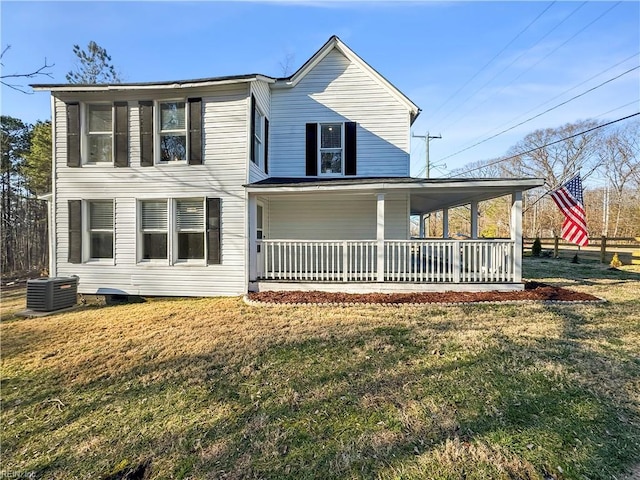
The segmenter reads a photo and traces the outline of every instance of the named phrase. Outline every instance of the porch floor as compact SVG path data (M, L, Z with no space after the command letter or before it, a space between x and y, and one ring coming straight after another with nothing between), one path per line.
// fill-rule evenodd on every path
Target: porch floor
M513 291L524 290L524 283L482 283L478 282L468 283L454 283L392 282L312 282L269 280L261 280L249 283L249 292L274 291L313 291L355 293L403 293L456 291L460 292Z

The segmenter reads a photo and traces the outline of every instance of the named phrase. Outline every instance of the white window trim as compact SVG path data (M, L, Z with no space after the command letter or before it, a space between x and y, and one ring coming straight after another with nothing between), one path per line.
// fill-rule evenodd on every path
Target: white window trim
M171 230L171 246L169 247L171 254L171 265L184 265L207 266L208 250L207 240L206 236L207 232L207 220L206 197L185 197L183 198L174 198L170 199L170 206L171 210L170 215L170 222L169 226ZM201 201L203 205L203 226L202 230L183 230L178 233L177 224L177 202L186 200L197 201ZM179 259L179 247L178 234L182 232L185 233L202 233L203 237L203 258L193 259Z
M113 102L81 102L80 114L81 136L80 140L81 144L81 160L83 166L113 166L115 161L115 107ZM89 116L88 111L90 105L111 105L111 162L93 162L89 161Z
M82 255L83 263L115 265L116 249L116 204L115 199L100 198L82 200L81 206L82 214ZM91 258L91 236L90 213L90 203L95 202L106 202L111 200L113 203L113 218L112 241L113 245L112 248L113 254L112 258ZM108 230L100 230L104 232Z
M172 202L166 198L143 198L136 201L137 209L137 226L136 230L137 234L136 249L137 264L156 265L170 265L172 246L172 236L170 232L172 226L171 217L171 208ZM147 201L166 202L167 204L167 228L165 231L155 230L146 232L142 228L142 203ZM143 251L144 245L144 233L166 233L167 237L167 257L163 259L144 259Z
M190 127L189 118L189 103L187 98L175 98L171 99L154 100L154 165L183 165L188 164L189 159L190 147L189 131ZM161 160L161 143L160 138L162 133L170 133L181 132L184 130L175 130L161 131L161 104L166 103L176 103L180 102L184 103L185 113L185 127L184 131L185 135L185 160L173 161L165 161Z
M318 176L329 177L341 177L345 176L345 122L336 121L334 122L328 121L326 122L318 122L317 127L317 168ZM322 173L322 151L325 150L330 151L339 149L323 149L322 146L321 130L323 125L331 125L335 124L341 124L341 173Z

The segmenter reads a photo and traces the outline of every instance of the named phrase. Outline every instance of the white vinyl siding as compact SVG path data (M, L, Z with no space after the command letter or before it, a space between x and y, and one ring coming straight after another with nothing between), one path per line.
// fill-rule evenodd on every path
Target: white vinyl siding
M79 275L79 292L89 294L109 292L136 295L181 295L190 296L239 295L246 292L245 273L245 246L246 213L244 185L247 177L248 141L248 87L244 84L189 90L184 96L202 98L203 112L203 165L188 165L181 162L145 167L140 167L139 118L137 103L142 100L170 101L175 98L175 91L160 91L150 90L126 92L87 93L85 98L72 97L65 93L56 93L54 142L56 169L55 209L57 254L56 260L57 276ZM205 261L169 264L169 262L141 262L139 206L141 201L164 199L170 200L221 197L221 264L207 266ZM89 168L71 168L67 166L66 115L65 101L110 102L129 101L130 167L115 169L111 163L93 165ZM68 264L68 200L81 199L87 200L113 198L115 206L114 218L115 258L107 265L103 263Z
M357 65L352 63L338 51L333 50L293 88L273 88L271 100L271 122L269 175L280 177L301 177L306 175L305 164L305 123L357 122L357 176L409 176L409 128L410 114L406 107L384 87Z
M253 94L255 99L257 108L260 110L266 119L270 119L271 103L271 92L267 83L263 81L256 81L251 83L251 86L249 90L249 97ZM249 183L254 182L264 179L268 176L264 171L264 166L257 165L256 163L249 161L248 178ZM269 171L271 166L271 160L269 157ZM250 120L250 112L248 112L249 118ZM271 124L269 128L273 128Z
M268 225L265 230L269 239L348 240L376 240L377 198L374 193L354 195L327 193L325 194L312 194L272 197L268 203ZM385 200L385 239L409 239L409 219L407 213L407 196L403 194L387 194Z

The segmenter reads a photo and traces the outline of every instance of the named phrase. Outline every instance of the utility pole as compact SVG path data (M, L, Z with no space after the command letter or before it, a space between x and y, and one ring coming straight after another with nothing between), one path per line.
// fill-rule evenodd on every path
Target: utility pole
M411 134L415 138L421 138L425 140L426 146L426 179L430 178L430 169L429 148L429 144L431 139L440 139L442 138L440 134L436 136L431 136L428 131L425 135L419 135Z
M430 169L429 146L431 139L440 139L442 138L440 134L436 136L431 136L427 130L426 135L419 135L411 134L415 138L421 138L425 140L426 148L426 157L425 178L430 179ZM424 239L425 225L425 215L421 213L420 218L420 237ZM428 227L426 228L428 236L430 233L431 214L427 214L426 219L428 223Z

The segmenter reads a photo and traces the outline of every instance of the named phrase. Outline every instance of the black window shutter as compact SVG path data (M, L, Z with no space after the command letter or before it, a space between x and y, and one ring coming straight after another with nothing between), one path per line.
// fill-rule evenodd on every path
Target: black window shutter
M356 175L356 167L357 147L356 136L357 124L354 122L345 122L345 175Z
M264 170L268 175L268 165L269 131L269 120L265 118L264 139Z
M255 126L256 118L255 112L256 104L255 97L252 93L251 98L251 107L250 140L250 158L252 162L257 163L255 148L255 130L256 124Z
M69 200L68 203L69 241L68 252L68 259L69 263L82 263L82 215L81 200Z
M129 167L129 127L128 106L128 102L115 102L115 167Z
M207 198L206 208L207 210L207 246L208 252L207 264L221 264L221 228L221 198Z
M72 167L81 167L80 139L80 107L78 103L70 103L66 105L67 121L67 166Z
M188 98L189 112L189 148L188 163L191 165L201 165L203 161L202 122L202 103L201 98Z
M317 123L306 123L306 176L317 176L318 172L317 163L317 143L318 139L317 128Z
M154 162L153 141L154 134L153 119L153 101L139 101L140 123L140 138L141 166L153 166Z

